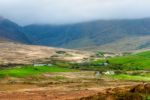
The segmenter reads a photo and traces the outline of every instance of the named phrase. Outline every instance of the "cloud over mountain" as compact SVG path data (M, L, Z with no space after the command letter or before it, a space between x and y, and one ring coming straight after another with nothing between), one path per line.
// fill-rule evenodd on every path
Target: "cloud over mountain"
M22 25L24 25L34 23L59 24L74 23L78 22L94 20L99 19L116 19L121 18L119 19L128 18L134 18L149 17L150 15L149 11L150 7L150 1L148 0L0 0L0 15L1 15L14 21Z

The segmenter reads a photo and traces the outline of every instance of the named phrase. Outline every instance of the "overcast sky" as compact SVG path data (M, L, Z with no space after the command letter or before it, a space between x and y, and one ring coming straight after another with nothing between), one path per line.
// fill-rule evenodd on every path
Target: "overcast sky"
M99 19L116 19L121 18L119 19L130 18L137 18L150 17L150 0L0 0L0 15L4 17L12 20L16 22L21 25L34 24L32 23L47 24L58 24L75 23L85 21L89 21Z

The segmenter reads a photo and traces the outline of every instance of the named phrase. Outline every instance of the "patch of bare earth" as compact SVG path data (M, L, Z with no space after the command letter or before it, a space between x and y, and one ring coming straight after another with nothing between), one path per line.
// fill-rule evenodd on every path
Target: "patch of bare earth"
M15 80L16 82L11 83L12 80L6 81L4 81L8 83L1 82L0 86L0 100L103 100L121 100L119 99L116 99L123 96L130 97L134 96L133 97L137 96L138 99L134 99L132 100L139 100L141 100L139 95L131 94L137 92L144 93L146 88L150 90L150 88L148 84L141 84L141 82L134 82L126 81L112 80L105 77L100 77L98 78L94 76L94 72L83 71L81 72L76 72L56 73L51 73L43 74L43 76L41 76L46 78L44 80L43 78L40 80L36 80L32 78L26 79L17 79ZM56 78L56 76L63 77L62 79ZM30 83L29 83L25 81L30 81ZM127 99L122 99L121 99L122 100L128 100ZM128 99L129 100L133 99L131 99Z

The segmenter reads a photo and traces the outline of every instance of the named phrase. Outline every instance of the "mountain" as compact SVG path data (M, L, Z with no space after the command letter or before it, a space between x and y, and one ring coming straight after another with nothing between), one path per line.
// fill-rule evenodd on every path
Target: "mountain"
M118 48L121 45L121 46L125 44L125 49L129 47L127 46L130 45L130 42L133 42L132 46L133 45L138 45L138 46L131 48L128 49L136 49L141 48L150 47L150 42L149 40L145 41L143 40L139 42L134 42L134 39L137 39L141 37L145 38L148 36L150 36L150 20L149 18L145 18L143 19L139 19L119 20L100 20L88 22L74 24L62 25L29 25L24 27L23 30L24 32L33 43L34 44L41 45L58 47L71 48L86 48L93 49L98 48L96 49L101 49L102 46L106 48L106 50L108 45L109 49L111 44L115 45L117 43L121 43L121 44L118 44ZM128 38L130 38L129 44L128 42ZM116 50L117 46L114 46L115 48Z
M22 27L11 21L2 17L0 17L0 40L2 41L6 40L7 41L12 41L24 43L30 43L29 39L27 38L25 34L21 32L21 29Z
M95 50L110 51L122 51L135 50L147 48L150 48L150 18L121 20L99 20L88 22L84 22L75 24L59 25L47 25L49 24L43 25L36 25L38 24L28 25L23 27L7 19L0 17L0 41L12 41L24 43L28 44L39 45L58 47L68 48L75 49Z

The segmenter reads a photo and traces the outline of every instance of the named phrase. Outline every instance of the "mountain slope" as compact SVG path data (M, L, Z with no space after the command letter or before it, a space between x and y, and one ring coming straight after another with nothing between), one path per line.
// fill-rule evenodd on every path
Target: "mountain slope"
M29 26L22 27L11 21L7 19L0 17L0 41L12 41L31 44L58 47L68 48L75 49L97 50L118 51L135 50L139 49L150 48L150 42L148 37L150 37L150 19L148 18L140 19L120 20L100 20L88 22L79 23L75 24L61 25L27 25Z
M23 27L21 27L15 23L7 19L0 17L0 40L13 41L25 43L30 43L29 39L27 38L25 34L21 32L21 28Z
M75 24L67 25L32 25L26 26L24 27L24 31L30 40L35 44L42 45L59 47L72 48L90 48L94 46L97 47L108 44L117 42L119 40L123 39L123 40L125 43L124 38L132 38L132 36L134 40L135 36L137 38L150 35L150 19L146 18L145 19L119 20L101 20L89 22ZM142 47L144 48L147 46L146 45Z
M99 46L95 46L87 48L82 48L83 51L83 49L87 50L94 51L99 51L97 50L112 52L112 51L115 52L130 51L139 50L146 49L150 49L150 35L146 35L148 36L141 36L127 37L119 39L111 43L109 43Z
M59 48L48 47L40 46L30 45L26 45L18 43L8 42L0 42L0 49L1 47L0 56L0 65L15 64L27 64L40 63L42 60L43 62L48 60L50 62L53 57L55 60L70 61L81 61L86 59L84 58L88 58L93 54L89 52L86 52L75 50ZM60 54L59 52L63 52L65 54Z

